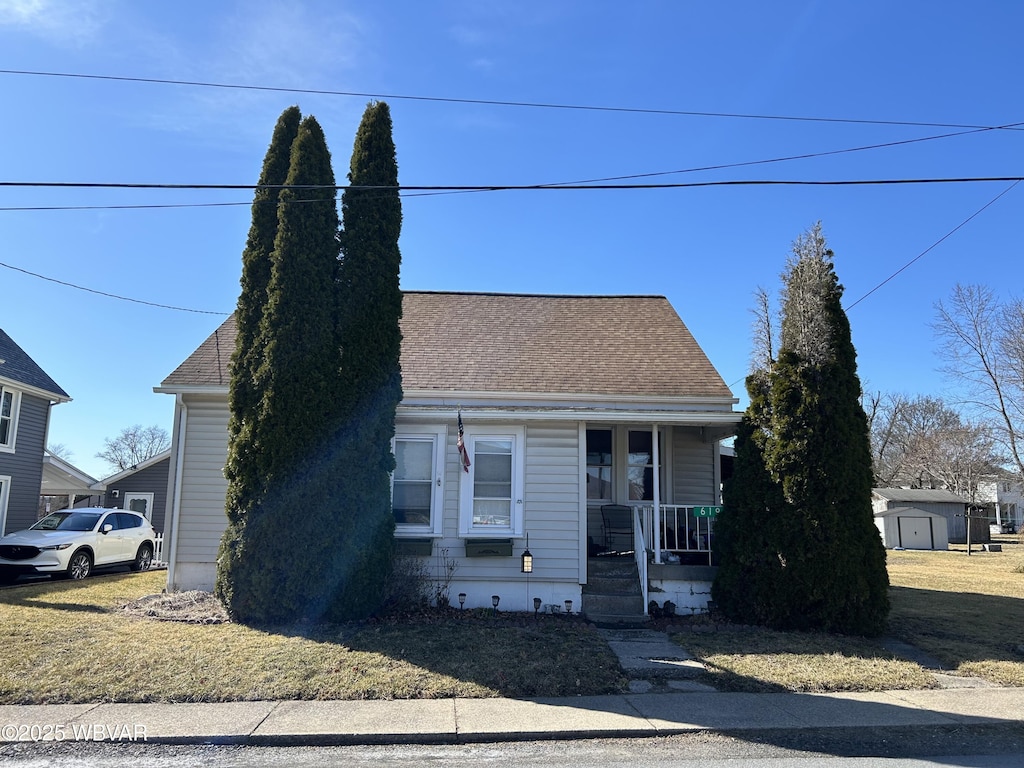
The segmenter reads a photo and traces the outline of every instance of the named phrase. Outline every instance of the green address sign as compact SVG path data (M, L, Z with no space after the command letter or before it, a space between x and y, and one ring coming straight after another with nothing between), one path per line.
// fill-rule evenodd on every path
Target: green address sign
M694 514L697 517L716 517L720 514L722 507L720 506L699 506L693 508Z

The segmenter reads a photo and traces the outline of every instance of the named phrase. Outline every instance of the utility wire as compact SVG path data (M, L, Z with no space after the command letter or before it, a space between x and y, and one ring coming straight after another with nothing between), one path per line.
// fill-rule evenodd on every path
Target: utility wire
M645 178L747 167L872 150L991 131L998 128L982 128L944 134L849 148L758 160L694 167L683 169L586 179L569 182L551 182L539 186L562 186ZM108 210L215 207L249 205L249 202L225 202L218 203L130 205L26 206L0 207L0 211ZM484 190L467 189L455 191L405 193L403 198L470 193L480 191L493 191L488 188ZM1024 126L1023 122L998 127L1007 128ZM292 202L312 202L308 201L287 201Z
M231 313L202 310L182 307L146 301L110 293L86 287L53 278L5 263L0 262L0 267L19 272L40 279L82 291L115 299L159 308L192 313L226 316Z
M184 86L284 93L305 94L443 103L619 113L766 120L872 125L930 127L966 129L993 129L997 127L968 124L910 121L856 119L698 111L539 102L378 93L307 88L294 88L169 79L25 70L0 69L0 74L28 76ZM1016 127L1003 127L1007 130L1022 130Z
M122 183L90 182L22 182L0 181L0 187L15 188L148 189L189 190L250 190L269 189L356 191L553 191L669 189L732 186L852 186L941 184L996 182L1014 182L1024 180L1022 176L993 176L989 177L903 178L891 179L813 180L727 180L692 182L609 184L574 184L484 185L292 185L210 184Z
M897 270L872 288L845 308L847 312L900 274L979 215L1018 185L1021 180L1016 180L992 199L953 228L920 253Z
M844 311L848 312L885 285L891 281L970 222L988 208L1013 189L1021 182L1019 178L978 209L913 258L850 304L845 307ZM729 385L730 390L746 379L746 375Z

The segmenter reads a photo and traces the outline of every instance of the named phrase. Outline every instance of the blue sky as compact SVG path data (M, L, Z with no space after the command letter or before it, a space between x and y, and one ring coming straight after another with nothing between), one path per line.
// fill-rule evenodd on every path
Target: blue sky
M418 96L791 117L999 126L1021 122L1024 5L1012 2L876 1L763 3L444 0L437 2L132 2L128 0L0 0L0 69ZM1007 182L903 186L745 186L599 191L510 191L407 197L404 202L402 286L407 289L576 294L666 294L744 406L754 290L775 288L793 239L821 219L850 305L1011 186ZM290 103L315 116L325 128L339 182L344 179L356 127L368 98L0 74L0 181L254 184L276 119ZM409 185L516 185L668 172L857 148L959 132L943 127L550 109L390 99L402 183ZM64 282L154 303L227 314L235 305L252 193L238 191L55 189L0 187L1 263ZM74 399L53 410L50 440L72 450L71 462L99 478L109 470L95 455L106 438L133 424L171 426L173 398L151 391L224 319L222 315L174 311L108 298L0 267L0 324ZM913 394L957 394L938 372L933 308L958 282L988 284L1004 297L1021 290L1021 184L849 312L864 387ZM908 179L1021 175L1023 133L1004 129L801 160L658 176L651 181ZM8 210L16 207L242 203L232 206L138 210Z

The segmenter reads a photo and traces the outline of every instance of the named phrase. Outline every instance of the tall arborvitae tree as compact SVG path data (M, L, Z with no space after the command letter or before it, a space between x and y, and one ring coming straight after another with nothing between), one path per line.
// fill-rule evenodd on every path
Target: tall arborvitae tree
M768 547L763 556L778 561L764 572L770 590L755 589L769 604L744 615L744 597L735 591L751 588L728 575L717 583L716 596L733 616L782 628L811 629L872 635L883 631L889 607L885 552L873 520L870 501L872 481L870 443L848 319L841 305L842 292L819 224L795 241L793 255L784 273L782 335L778 357L767 374L767 403L753 399L748 416L756 435L737 442L737 465L742 466L740 454L743 445L744 461L761 462L769 479L768 488L758 488L765 476L755 474L753 487L739 488L732 482L723 515L729 510L730 497L749 512L748 524L768 527L763 537L732 538L734 543ZM746 497L761 494L778 507L778 513L758 517L750 510L756 501ZM746 572L752 580L761 578L754 568ZM748 562L757 558L754 553L742 552ZM758 448L759 456L748 448L751 442Z
M394 433L395 412L402 395L400 366L402 295L398 284L401 258L398 244L402 220L397 164L389 106L378 101L367 106L355 138L348 177L350 185L342 195L342 216L339 325L342 350L342 363L339 405L343 419L339 446L346 456L346 505L359 510L358 525L349 530L346 544L355 565L331 609L334 617L345 618L367 614L379 606L391 569L394 525L390 495L390 473L394 467L391 443Z
M770 376L767 368L752 372L746 381L750 404L738 428L734 443L735 457L732 476L726 481L723 494L723 510L715 525L715 548L719 566L711 591L717 610L732 620L743 623L771 625L775 620L784 567L772 538L785 505L781 489L768 472L765 462L765 446L770 420Z
M278 229L278 201L289 171L292 145L298 132L301 116L298 106L286 108L278 119L269 148L265 157L252 208L252 221L242 259L241 291L235 316L237 327L236 348L232 357L229 390L229 405L230 411L228 453L225 473L228 483L226 514L231 524L238 524L253 501L259 498L260 479L253 460L254 444L252 430L259 405L260 395L256 374L262 362L264 350L258 343L271 275L271 261Z
M287 187L281 193L266 305L255 344L263 355L255 377L259 399L251 429L252 448L244 456L259 484L259 494L225 531L218 560L217 592L233 617L246 622L270 623L320 617L337 585L336 562L346 530L332 503L339 485L338 455L332 443L337 429L337 386L340 357L335 322L337 305L338 219L330 157L321 127L311 116L302 121L291 148Z

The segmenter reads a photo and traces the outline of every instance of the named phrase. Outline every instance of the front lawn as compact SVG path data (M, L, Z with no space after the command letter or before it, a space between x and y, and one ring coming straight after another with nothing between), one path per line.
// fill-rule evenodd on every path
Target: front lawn
M970 557L962 544L944 552L888 551L892 606L887 633L930 654L960 676L981 678L997 685L1024 686L1024 547L1017 537L1003 536L993 538L1003 545L1003 552L980 552L976 544ZM703 661L709 670L704 680L722 690L767 691L858 691L934 687L934 678L917 664L895 658L874 640L817 633L787 633L715 622L702 618L680 625L683 630L675 640Z
M127 603L162 591L165 572L95 577L81 582L43 582L0 591L0 643L4 662L0 669L0 703L156 702L309 699L362 699L586 695L619 692L624 684L616 659L602 639L581 620L564 616L539 617L466 611L402 622L265 631L234 624L191 624L138 618L121 610Z

